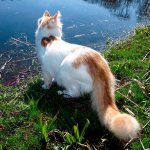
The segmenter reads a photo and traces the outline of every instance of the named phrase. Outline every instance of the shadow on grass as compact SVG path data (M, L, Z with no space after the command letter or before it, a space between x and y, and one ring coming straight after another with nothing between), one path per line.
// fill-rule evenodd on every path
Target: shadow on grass
M54 83L51 87L50 90L44 90L41 88L42 82L38 77L35 81L30 83L27 88L25 96L25 100L28 100L29 97L33 99L34 101L38 101L38 108L40 111L48 116L53 117L59 112L59 113L55 122L55 128L60 130L61 131L66 131L71 132L74 125L78 124L80 132L83 127L85 123L87 118L89 119L90 123L90 124L86 133L84 143L85 143L93 147L93 146L97 148L98 149L122 149L122 145L120 141L118 140L110 133L105 128L101 126L97 116L95 112L92 111L91 106L90 96L86 95L77 99L77 98L66 99L61 96L57 95L57 91L61 89Z

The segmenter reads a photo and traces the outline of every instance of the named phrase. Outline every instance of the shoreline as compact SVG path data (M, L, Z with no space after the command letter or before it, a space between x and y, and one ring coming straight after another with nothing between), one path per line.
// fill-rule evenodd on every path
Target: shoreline
M109 132L101 126L96 116L91 109L88 95L77 99L66 100L62 97L57 95L57 90L60 88L54 84L50 90L43 90L41 87L41 76L33 74L29 79L25 79L16 86L11 86L7 87L0 84L1 93L0 98L1 119L0 126L1 133L2 131L0 148L13 149L19 148L23 149L42 149L42 147L49 149L54 149L54 147L61 148L65 148L68 146L73 149L82 148L90 149L97 148L104 149L113 148L117 149L127 148L139 150L144 147L145 149L150 148L150 125L149 127L150 103L149 98L150 82L149 73L150 65L149 59L150 53L150 26L147 26L135 29L135 35L130 36L126 39L116 43L112 46L107 44L107 50L103 54L108 61L111 69L118 81L119 81L116 88L116 101L118 106L122 111L135 116L141 124L142 128L142 132L137 139L135 139L129 143L123 143L117 139ZM87 119L91 122L85 133L83 140L79 142L73 130L74 126L81 132ZM76 139L73 141L68 139L72 135ZM68 138L64 135L70 135Z

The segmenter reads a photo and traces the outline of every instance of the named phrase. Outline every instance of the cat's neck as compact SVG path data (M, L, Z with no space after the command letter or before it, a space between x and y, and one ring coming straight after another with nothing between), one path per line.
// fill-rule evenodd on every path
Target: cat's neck
M40 55L41 57L45 50L45 47L43 47L42 42L41 44L43 38L47 37L47 38L51 36L55 37L56 39L60 39L61 41L62 35L62 29L60 28L54 28L50 30L45 29L41 29L39 27L36 31L35 35L36 37L36 42L35 40L36 44L36 45L39 57Z
M43 29L38 28L36 31L36 39L39 40L40 40L44 37L54 36L55 37L59 39L63 38L62 37L62 27L61 26L57 26L57 27L50 29L50 30L46 28L41 28Z

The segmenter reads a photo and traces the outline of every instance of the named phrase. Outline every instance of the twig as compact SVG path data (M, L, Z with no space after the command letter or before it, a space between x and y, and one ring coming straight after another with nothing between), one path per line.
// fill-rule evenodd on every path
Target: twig
M19 39L18 39L11 37L11 41L12 39L13 41L18 42L27 46L31 46L33 48L35 48L35 46L33 46L34 45L28 42L24 42Z
M139 108L142 109L138 106L140 105L138 105L126 96L121 93L117 91L118 93L128 100Z

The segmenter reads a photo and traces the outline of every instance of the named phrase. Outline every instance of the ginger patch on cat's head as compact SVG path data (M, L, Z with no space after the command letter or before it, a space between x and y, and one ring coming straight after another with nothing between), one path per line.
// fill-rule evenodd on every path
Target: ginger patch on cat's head
M54 28L60 20L61 15L59 11L53 16L50 15L49 11L46 10L43 15L39 20L38 18L38 26L43 27L47 27L49 29Z

